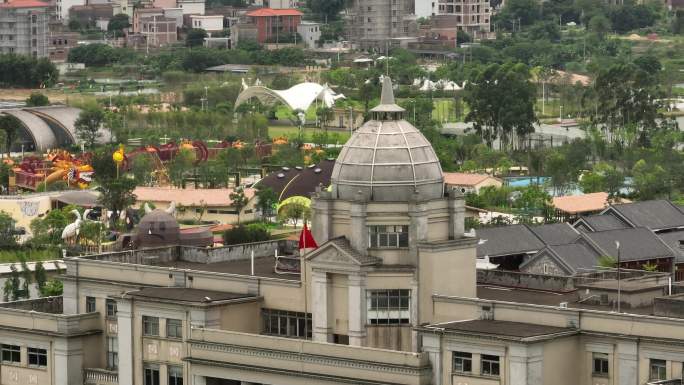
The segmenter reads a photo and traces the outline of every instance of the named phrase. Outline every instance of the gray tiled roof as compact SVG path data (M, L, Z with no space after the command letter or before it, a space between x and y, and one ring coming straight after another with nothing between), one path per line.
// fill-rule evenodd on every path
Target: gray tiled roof
M632 223L637 227L645 227L654 230L666 229L680 227L684 227L684 213L679 208L669 201L665 200L653 200L646 201L614 205L610 207Z
M554 224L548 224L537 226L529 226L530 230L534 233L547 245L560 245L572 242L579 237L578 233L572 226L567 223L556 223Z
M673 231L657 234L658 237L672 249L676 253L676 262L684 262L684 249L679 242L684 242L684 230L679 231Z
M571 268L573 274L578 272L582 269L592 269L596 267L598 259L601 256L596 251L580 243L572 243L574 244L548 246L549 251L556 255L565 265Z
M477 256L498 256L519 254L537 251L544 247L544 244L526 225L515 225L477 229L477 236L480 240L477 249Z
M611 230L606 231L585 233L585 236L598 246L606 255L613 257L617 257L617 250L615 241L620 241L620 257L622 261L630 261L660 258L674 257L673 251L654 233L649 229L641 227L642 228L634 228Z
M613 215L592 215L590 216L582 217L582 220L586 222L594 231L603 231L608 230L621 229L631 227Z

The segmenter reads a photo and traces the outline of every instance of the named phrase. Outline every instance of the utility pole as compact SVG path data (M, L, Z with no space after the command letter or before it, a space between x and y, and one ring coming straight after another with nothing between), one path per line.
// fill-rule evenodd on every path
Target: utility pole
M621 290L620 269L620 242L615 240L615 244L617 249L617 312L620 313L621 311Z

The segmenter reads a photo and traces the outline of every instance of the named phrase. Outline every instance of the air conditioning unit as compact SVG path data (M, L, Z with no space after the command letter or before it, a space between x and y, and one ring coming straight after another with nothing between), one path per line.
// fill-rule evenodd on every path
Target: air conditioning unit
M560 308L563 309L567 309L568 307L568 302L561 302L559 305Z

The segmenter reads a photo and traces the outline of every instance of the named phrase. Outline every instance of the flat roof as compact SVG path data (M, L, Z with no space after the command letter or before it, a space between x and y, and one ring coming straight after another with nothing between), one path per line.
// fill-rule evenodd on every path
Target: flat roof
M210 304L216 302L252 298L256 299L258 297L250 294L242 294L199 289L180 287L165 287L161 288L144 288L138 291L127 293L131 296L140 299L144 299L168 301L178 302Z
M459 321L432 325L429 327L441 328L447 331L472 334L472 333L492 336L511 337L521 339L556 335L560 333L570 333L577 332L577 329L550 326L526 323L518 322L494 320L470 320L466 321Z
M251 262L249 258L246 259L211 263L188 262L184 261L177 261L155 264L156 266L165 267L171 267L181 269L185 269L209 272L224 273L249 276L251 273ZM299 274L279 274L275 272L275 258L271 256L255 258L255 276L262 277L284 279L297 281L301 280Z

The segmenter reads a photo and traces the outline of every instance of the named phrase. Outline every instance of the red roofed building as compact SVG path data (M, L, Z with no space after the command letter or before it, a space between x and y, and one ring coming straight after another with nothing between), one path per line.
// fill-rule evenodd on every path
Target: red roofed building
M293 34L297 33L297 26L301 23L302 13L294 9L281 9L261 8L247 13L248 23L254 25L257 31L256 36L256 40L259 44L277 42L282 38L281 42Z

